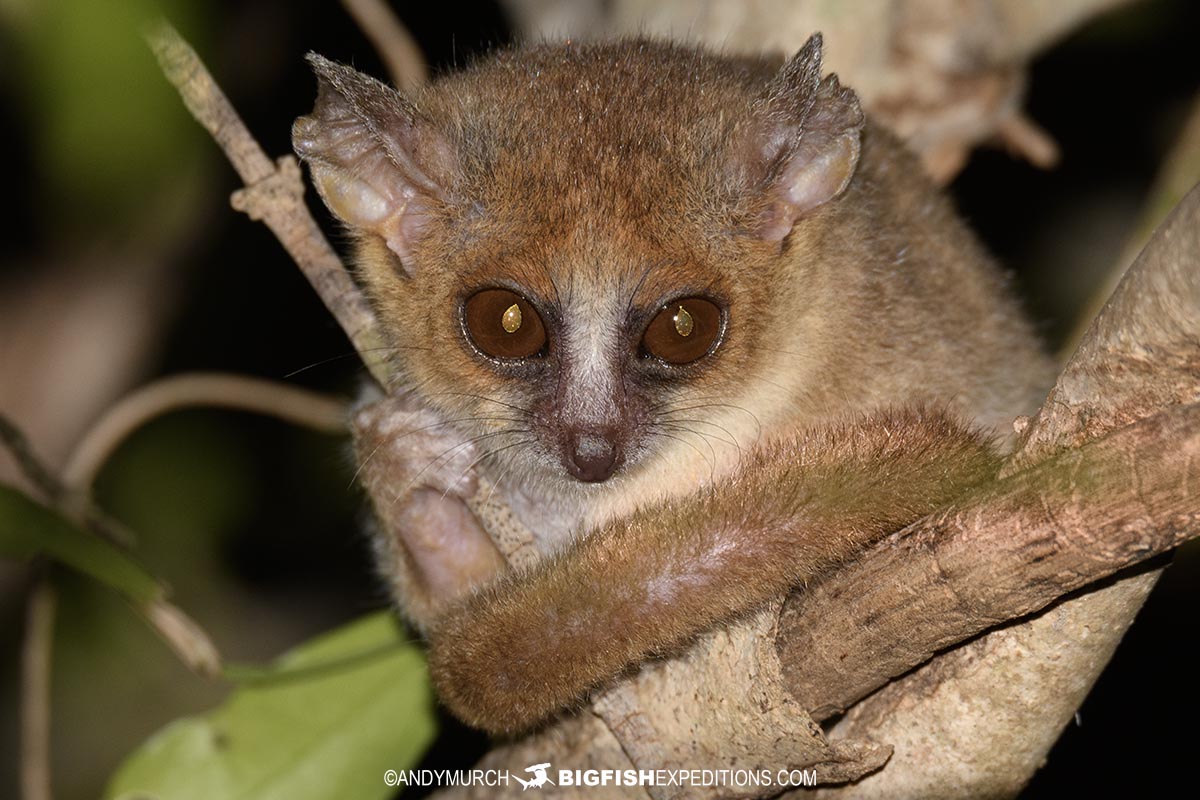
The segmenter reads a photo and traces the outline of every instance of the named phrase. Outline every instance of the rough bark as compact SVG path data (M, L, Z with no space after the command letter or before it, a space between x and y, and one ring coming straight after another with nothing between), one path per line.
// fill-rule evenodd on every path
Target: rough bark
M504 745L485 758L485 766L549 760L565 767L625 769L721 758L719 765L750 764L822 765L824 781L847 780L878 766L892 743L896 754L884 769L838 792L870 796L1012 795L1029 778L1105 663L1154 579L1150 572L1056 604L1031 620L997 629L941 655L858 703L832 731L843 741L826 742L797 701L786 693L768 611L706 637L681 658L650 664L598 699L594 709L567 717L526 739ZM1020 589L1009 584L1002 607L954 582L970 572L930 571L923 578L958 600L957 615L972 621L955 632L936 631L937 642L912 647L927 622L922 609L910 615L904 637L910 662L983 628L1045 604L1050 595L1107 575L1122 561L1175 543L1195 517L1195 409L1178 409L1080 450L1085 443L1165 408L1195 403L1198 398L1200 193L1193 191L1139 260L1089 334L1042 411L1031 423L991 503L978 514L1012 511L1032 531L1038 523L1054 534L1015 554L1051 574L1032 586L1036 602L1013 605ZM1146 458L1161 465L1126 495L1135 513L1107 498L1103 530L1089 530L1078 473L1049 471L1062 493L1049 499L1065 504L1056 516L1039 489L1008 510L1000 500L1040 471L1022 473L1063 449L1072 450L1060 464L1088 463L1089 454L1102 453L1095 463L1120 472L1121 458ZM856 678L858 689L818 687L819 677L807 679L806 702L831 708L895 675L900 664L881 661L876 675ZM952 541L973 531L971 514L958 527L943 524L934 550L947 564L964 560L968 543ZM825 624L846 625L854 604L844 592ZM1099 534L1140 537L1128 542L1106 540L1107 557L1094 557ZM1043 33L1060 30L1072 14L1058 13ZM901 577L879 572L875 582L895 589ZM1162 438L1187 429L1188 448ZM869 569L885 546L854 567ZM1156 504L1169 496L1177 514ZM321 294L335 308L339 292ZM282 202L273 194L261 200L267 205ZM623 787L612 796L631 796Z
M943 650L1003 622L1038 611L1064 595L1182 543L1200 530L1199 478L1193 470L1200 458L1200 404L1164 412L1006 479L963 502L898 533L857 562L790 598L781 617L777 644L789 690L819 720L841 712L894 676L903 674Z
M542 731L491 751L479 766L511 769L513 765L550 761L556 769L680 771L728 769L775 775L782 769L815 769L822 782L843 782L879 769L892 753L890 747L863 740L831 741L784 688L773 643L779 602L750 618L707 635L682 657L648 663L638 673L597 697L591 709L560 719ZM775 783L745 788L732 794L730 785L692 786L677 783L642 787L545 787L549 797L637 797L667 800L678 798L769 797L782 791ZM514 797L524 790L515 784L507 787L450 789L437 793L440 799Z
M1135 575L1059 604L1023 624L1006 626L934 660L860 703L829 732L834 736L867 737L893 744L897 752L887 769L836 793L856 797L929 797L1004 796L1015 794L1041 765L1057 737L1082 702L1158 578L1158 570ZM1002 476L1007 476L1064 448L1070 448L1164 408L1195 402L1200 395L1200 187L1193 189L1152 238L1091 327L1042 408L1025 429L1022 442ZM1186 462L1178 479L1196 507L1194 462ZM1130 470L1136 484L1143 478L1138 470ZM913 630L918 632L926 620L914 620ZM1168 439L1160 446L1169 449L1177 445Z

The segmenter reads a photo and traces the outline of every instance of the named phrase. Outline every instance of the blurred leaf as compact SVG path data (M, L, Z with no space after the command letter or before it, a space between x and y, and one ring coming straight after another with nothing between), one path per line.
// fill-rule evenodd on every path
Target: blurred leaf
M88 0L40 0L24 17L14 36L19 52L20 82L31 110L31 140L36 144L40 186L51 197L56 231L65 222L92 224L101 229L128 222L129 216L163 210L163 189L180 185L184 170L202 154L203 141L140 38L145 22L167 15L195 35L196 21L204 16L204 5L193 0L121 0L117 3Z
M221 412L210 409L189 409L152 421L129 438L105 467L93 491L98 503L136 532L154 532L139 537L139 554L158 574L170 576L173 595L190 607L213 609L217 595L231 591L224 569L221 550L231 538L250 529L256 500L261 501L260 477L252 467L253 448ZM262 655L279 652L280 645Z
M221 707L205 715L176 721L145 742L121 767L103 796L109 800L155 797L164 800L240 800L310 800L351 797L360 800L390 797L395 791L384 784L384 771L410 768L422 755L435 734L432 697L423 657L418 648L406 643L391 614L379 612L314 640L281 659L273 681L237 689Z
M91 576L140 604L148 604L163 593L156 579L127 554L106 540L85 532L50 509L35 502L11 487L0 486L0 557L26 559L42 554Z

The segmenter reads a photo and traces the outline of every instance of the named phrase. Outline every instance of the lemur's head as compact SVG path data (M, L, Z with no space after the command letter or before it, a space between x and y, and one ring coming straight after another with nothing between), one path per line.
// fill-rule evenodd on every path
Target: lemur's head
M820 39L816 37L780 69L647 41L541 47L505 52L407 97L349 68L311 56L320 84L315 110L295 123L294 148L309 165L322 197L358 241L358 269L390 340L404 383L391 391L411 391L442 412L487 456L487 468L499 479L536 479L591 492L658 470L707 476L723 452L748 441L787 399L770 384L781 351L802 362L805 337L819 336L820 300L780 302L804 289L805 254L815 251L824 216L848 184L857 164L862 117L854 94L821 74Z

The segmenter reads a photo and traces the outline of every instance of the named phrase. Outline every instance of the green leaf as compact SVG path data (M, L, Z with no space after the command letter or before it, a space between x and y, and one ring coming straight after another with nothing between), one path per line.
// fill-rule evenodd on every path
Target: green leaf
M0 557L26 559L42 554L91 576L122 593L138 604L145 605L161 596L162 588L151 574L129 555L108 541L84 531L52 510L37 503L12 487L0 486Z
M235 691L222 706L202 716L177 720L145 742L120 768L104 795L107 800L213 800L329 800L333 798L381 799L392 796L395 790L384 785L384 771L408 769L418 761L436 733L432 696L423 656L415 645L406 643L391 614L379 612L310 642L281 659L276 670Z

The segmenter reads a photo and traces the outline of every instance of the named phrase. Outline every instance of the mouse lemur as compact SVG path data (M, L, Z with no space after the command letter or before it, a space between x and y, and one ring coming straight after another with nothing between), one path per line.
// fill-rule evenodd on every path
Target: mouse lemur
M325 202L355 239L357 268L393 350L399 381L359 426L375 427L360 455L378 514L377 554L403 612L430 637L433 672L444 700L468 721L496 731L518 730L571 703L648 655L672 652L698 633L798 584L990 475L995 460L989 441L1040 400L1050 367L996 267L899 142L864 118L854 93L821 72L821 41L817 36L783 65L644 40L533 46L503 51L407 97L349 68L312 55L320 87L315 109L295 123L294 142ZM509 570L482 521L464 503L483 479L534 538L542 560L530 570Z

